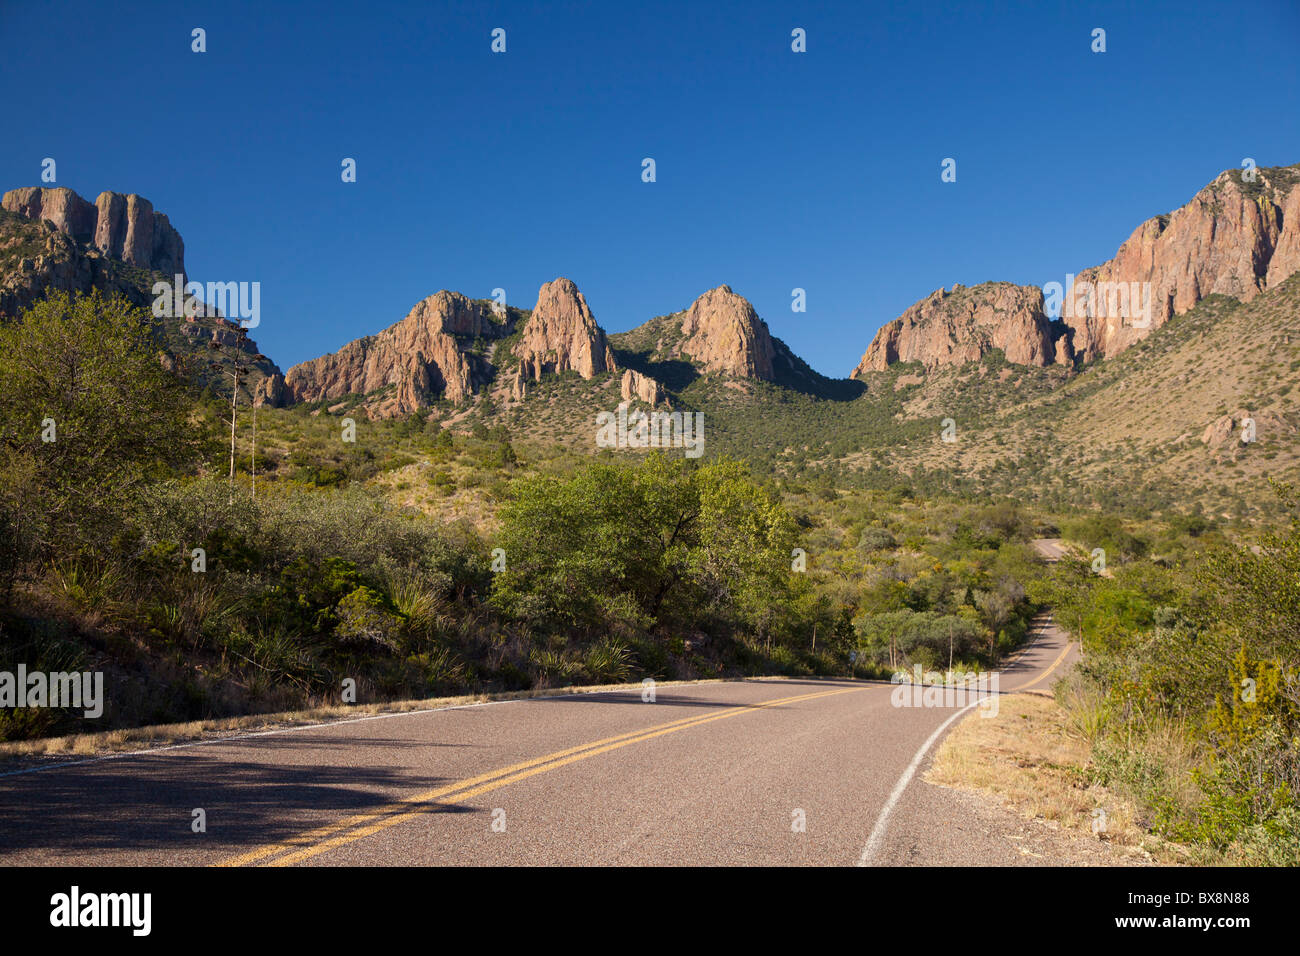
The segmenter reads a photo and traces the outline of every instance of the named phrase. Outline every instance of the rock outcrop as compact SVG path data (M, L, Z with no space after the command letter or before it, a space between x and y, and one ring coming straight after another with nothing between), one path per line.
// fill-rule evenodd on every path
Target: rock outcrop
M443 290L422 300L400 321L379 334L352 341L338 351L291 367L284 376L284 395L288 401L315 401L339 398L351 394L367 394L392 385L392 394L379 403L377 414L408 414L427 405L438 396L457 403L469 397L487 378L487 363L463 348L459 339L496 338L508 332L508 327L491 319L491 305L470 300L462 294Z
M53 291L85 296L96 291L107 298L120 296L147 314L155 300L153 285L160 277L171 281L177 273L184 274L184 245L166 217L138 196L104 192L93 205L67 188L28 188L7 191L0 201L0 321L11 320ZM240 399L276 403L277 387L267 380L279 377L279 368L261 353L244 328L220 316L195 317L163 316L153 321L164 343L164 366L187 379L223 392L229 389L234 369L240 370Z
M253 394L253 405L264 406L278 407L283 405L285 401L285 378L278 371L265 377L255 386Z
M1268 409L1255 412L1245 409L1239 409L1231 414L1219 417L1206 426L1200 437L1200 441L1213 455L1215 459L1236 461L1247 445L1254 442L1276 445L1292 442L1296 427L1279 413Z
M29 187L6 191L0 199L0 205L6 210L28 218L50 222L57 230L87 244L91 244L95 236L98 213L97 207L68 188L46 188Z
M725 284L700 295L684 314L681 328L684 338L680 350L707 371L771 381L774 377L773 367L774 347L766 324L757 315L751 304Z
M510 382L508 390L508 397L510 401L516 402L520 402L524 401L527 395L527 380L524 368L522 364L516 367L514 375Z
M883 370L895 362L920 361L927 369L977 360L992 349L1002 349L1008 361L1022 365L1047 366L1057 360L1060 343L1054 341L1050 322L1044 312L1044 298L1041 288L1003 283L987 283L969 288L956 284L950 292L940 289L914 305L880 330L852 374L856 377L867 370Z
M1268 268L1265 274L1265 286L1270 289L1276 287L1300 269L1300 183L1287 192L1279 208L1282 224L1281 230L1268 261Z
M526 374L535 380L549 372L576 371L584 380L617 368L614 356L583 295L571 280L561 277L543 285L539 291L537 304L524 327L521 340L512 350L520 359Z
M1225 294L1247 303L1262 291L1277 285L1300 267L1300 168L1256 169L1256 182L1243 182L1241 170L1224 171L1185 205L1166 216L1153 217L1140 225L1107 263L1080 272L1074 279L1074 296L1067 295L1060 318L1072 331L1072 345L1083 360L1115 355L1212 294ZM1122 309L1122 292L1129 291L1129 309ZM1134 292L1140 292L1142 306L1133 305Z
M634 370L629 369L624 372L621 382L621 396L624 401L629 401L635 398L653 407L667 402L667 394L662 384L652 377L642 374Z
M1247 302L1300 270L1300 166L1255 169L1255 181L1243 181L1240 169L1224 172L1173 213L1148 219L1133 232L1111 260L1078 273L1063 289L1060 318L1048 322L1040 289L992 282L946 296L941 289L880 330L853 374L882 369L896 361L920 361L928 368L971 361L992 347L1003 348L1010 362L1027 365L1072 364L1117 354L1211 294L1224 294Z
M101 193L93 205L66 187L50 188L26 187L5 192L0 203L5 210L33 219L50 222L57 230L113 258L144 269L156 270L168 275L185 274L183 241L166 216L155 211L149 201L135 194Z

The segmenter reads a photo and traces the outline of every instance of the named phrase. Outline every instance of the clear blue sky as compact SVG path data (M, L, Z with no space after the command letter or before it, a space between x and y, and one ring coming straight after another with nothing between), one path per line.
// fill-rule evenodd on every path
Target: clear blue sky
M606 331L617 332L686 306L702 291L725 282L750 299L775 333L824 374L846 376L879 326L937 287L999 279L1040 285L1106 259L1141 220L1179 206L1218 172L1252 156L1261 166L1300 162L1300 1L1138 3L738 3L384 4L156 3L0 3L0 89L6 109L0 188L39 184L41 159L56 158L59 184L92 198L104 189L143 194L182 231L191 279L262 282L259 346L284 368L388 326L425 295L446 287L480 298L503 286L512 305L532 307L540 284L562 274L578 283ZM357 158L358 183L340 182L342 158ZM507 53L490 53L492 28L507 29ZM807 289L807 314L790 311L792 288ZM191 28L207 30L207 53L191 53ZM939 181L944 157L957 159L957 183ZM1106 29L1107 53L1090 52L1092 28ZM641 182L642 157L656 159L658 182ZM807 30L807 53L790 51L792 28Z

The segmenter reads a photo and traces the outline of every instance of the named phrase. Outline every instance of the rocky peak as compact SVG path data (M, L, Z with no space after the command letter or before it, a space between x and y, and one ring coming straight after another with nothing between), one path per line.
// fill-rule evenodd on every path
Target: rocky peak
M585 379L616 368L614 356L583 295L571 280L561 277L543 285L539 291L537 303L524 327L521 341L515 345L513 352L520 358L526 373L538 380L544 372L575 371Z
M168 275L185 274L183 241L166 216L155 211L149 201L135 194L101 193L93 205L66 187L48 188L26 187L7 191L0 200L0 205L6 210L33 219L50 222L56 229L108 256L144 269L156 270Z
M376 335L352 341L336 352L295 365L285 374L283 393L287 401L315 401L339 398L349 394L367 394L390 385L396 388L375 409L377 414L406 414L427 406L437 396L457 403L469 397L489 376L488 363L463 349L457 337L495 338L509 333L509 325L493 320L490 305L444 290L423 299L400 321Z
M1262 291L1277 286L1300 268L1300 165L1257 169L1254 181L1243 180L1241 170L1225 171L1172 214L1150 218L1137 227L1109 262L1081 271L1064 290L1060 319L1047 322L1041 290L1032 287L990 282L969 290L937 291L881 329L853 374L882 369L896 361L921 361L928 368L971 361L992 347L1004 348L1009 361L1029 365L1065 364L1117 354L1211 294L1220 293L1248 302Z
M757 315L751 304L725 284L706 292L696 299L684 314L681 328L684 338L681 347L684 352L707 371L768 380L774 379L773 365L774 347L766 324Z
M928 368L976 361L992 349L1002 349L1009 362L1046 367L1058 357L1050 323L1045 314L1042 289L999 282L967 288L957 284L949 292L941 288L907 309L901 316L884 326L877 334L853 373L855 377L868 370L883 370L895 362L919 361Z
M1074 350L1084 359L1115 355L1212 293L1220 293L1248 302L1260 292L1278 285L1300 267L1300 166L1256 170L1255 182L1243 180L1241 170L1224 171L1183 206L1168 215L1151 218L1138 226L1112 259L1075 276L1075 302L1066 302L1060 319L1071 328ZM1114 288L1149 285L1150 312L1135 318L1100 302L1089 311L1082 283L1115 283Z

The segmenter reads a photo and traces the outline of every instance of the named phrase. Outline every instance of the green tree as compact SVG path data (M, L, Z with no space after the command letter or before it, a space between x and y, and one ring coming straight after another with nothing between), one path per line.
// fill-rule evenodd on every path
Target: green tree
M520 481L501 513L501 528L493 543L506 551L506 570L495 575L492 602L506 614L553 630L574 629L592 636L614 630L640 633L672 625L699 626L706 622L744 629L764 639L785 630L781 608L789 586L794 521L772 495L757 485L740 463L724 460L698 468L683 459L652 454L633 464L593 462L564 478L537 477Z
M105 299L98 294L76 296L55 292L25 312L16 322L0 327L0 466L7 476L26 474L24 499L6 506L21 513L30 511L34 494L46 518L43 546L58 538L61 547L103 535L120 522L134 493L153 480L195 464L201 444L201 430L191 416L192 405L181 383L163 367L147 314L120 298Z

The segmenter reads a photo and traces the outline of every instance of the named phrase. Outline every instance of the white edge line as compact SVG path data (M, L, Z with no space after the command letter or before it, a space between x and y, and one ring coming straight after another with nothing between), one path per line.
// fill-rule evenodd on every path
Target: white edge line
M242 733L157 747L150 747L99 755L78 760L63 760L53 763L0 773L1 778L47 771L124 758L149 756L166 752L208 745L227 743L326 727L332 727L380 719L417 716L432 713L543 699L559 699L583 696L587 694L608 694L640 691L639 685L626 690L574 692L569 694L543 695L536 697L481 701L414 710L376 714L266 730Z
M878 854L885 835L890 817L898 802L930 748L953 721L981 702L977 701L964 707L953 714L939 726L923 744L899 779L881 811L859 859L857 866L870 866L874 857Z
M937 740L956 719L980 703L975 701L948 717L921 746L899 779L881 811L859 859L858 866L870 866L881 848L891 815L927 753ZM1044 622L1039 632L1029 644L1025 645L1017 655L1003 664L1012 663L1029 650L1045 635L1049 622ZM1010 689L1003 693L1016 693L1016 689Z
M125 758L139 757L202 746L242 741L263 737L382 719L416 716L439 712L524 702L543 699L553 700L604 694L640 693L641 685L629 685L626 689L591 691L578 690L570 693L473 702L414 710L375 714L361 717L322 721L317 723L235 734L157 747L149 747L98 755L77 760L65 760L17 770L0 772L0 779L20 775L36 773ZM699 683L747 683L743 680L704 681ZM667 687L688 686L696 682L680 684L672 681ZM883 681L860 680L857 683L887 683Z

